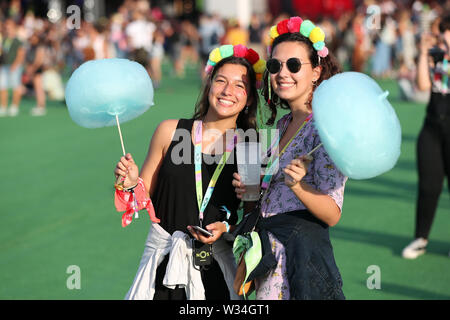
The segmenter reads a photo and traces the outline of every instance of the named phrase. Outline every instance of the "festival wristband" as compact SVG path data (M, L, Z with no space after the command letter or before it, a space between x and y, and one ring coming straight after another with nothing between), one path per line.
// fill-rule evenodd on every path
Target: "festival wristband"
M226 227L226 232L228 233L230 229L229 223L226 221L222 221L223 225L224 223Z
M139 182L137 183L135 183L137 184L133 186L128 188L123 188L123 191L127 192L131 192L135 190L134 189L138 186Z

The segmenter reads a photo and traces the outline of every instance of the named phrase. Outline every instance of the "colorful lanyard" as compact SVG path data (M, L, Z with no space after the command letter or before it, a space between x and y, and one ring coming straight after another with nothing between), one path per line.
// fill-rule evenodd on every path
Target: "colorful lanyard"
M202 121L198 120L194 124L195 129L194 134L195 147L194 154L195 170L196 190L197 200L199 211L200 226L202 226L203 216L204 218L204 212L209 201L211 197L216 184L219 177L236 143L237 135L235 134L231 142L227 145L226 150L223 155L213 174L205 194L203 198L202 177L202 171L201 167L202 161Z
M297 130L295 134L294 134L283 148L276 158L274 153L269 160L267 166L267 171L263 179L261 186L262 189L268 189L271 180L274 174L276 169L278 166L279 160L282 155L290 144L300 131L312 117L312 112ZM278 136L278 139L274 139L268 153L272 151L279 143L282 137L285 133L289 124L289 122L292 118L292 113L286 120L283 126L282 134Z
M450 72L450 70L448 65L448 61L449 60L445 59L443 61L443 76L442 80L443 88L444 92L447 93L449 88L448 87L448 76Z

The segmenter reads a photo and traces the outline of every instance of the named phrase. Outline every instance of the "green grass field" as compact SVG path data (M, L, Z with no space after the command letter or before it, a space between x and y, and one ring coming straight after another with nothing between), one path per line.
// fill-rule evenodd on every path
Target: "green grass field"
M28 114L35 100L26 99L22 102L20 115L15 118L0 118L1 186L0 201L0 299L123 299L135 276L149 227L149 219L145 211L127 228L121 228L121 213L116 212L113 203L113 169L122 152L116 128L86 129L78 126L71 120L63 103L49 102L47 116L35 118ZM390 99L401 121L403 133L402 154L395 168L382 176L366 181L349 181L346 188L342 219L331 231L336 259L344 280L344 293L348 299L450 299L450 199L447 190L442 194L431 235L427 254L413 261L401 259L401 250L412 238L414 230L416 189L415 142L423 120L425 105L400 102L394 81L381 81L380 85L391 92ZM155 92L155 106L139 118L122 125L125 147L141 166L145 157L152 134L158 123L165 119L191 116L200 86L196 71L190 67L184 80L171 78L167 71L162 86ZM81 288L69 290L66 284L71 274L66 271L72 265L79 266L81 273ZM367 273L368 267L379 266L381 277L381 289L369 289L366 282L372 273Z

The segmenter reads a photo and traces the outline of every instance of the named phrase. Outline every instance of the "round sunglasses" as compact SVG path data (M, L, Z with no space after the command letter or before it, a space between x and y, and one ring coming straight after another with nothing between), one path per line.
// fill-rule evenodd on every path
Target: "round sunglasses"
M292 57L294 58L289 58L286 62L287 69L292 73L296 73L300 71L302 65L305 64L312 64L310 63L302 63L298 58ZM269 72L269 73L274 74L279 73L282 67L282 62L274 58L270 58L266 63L266 67Z

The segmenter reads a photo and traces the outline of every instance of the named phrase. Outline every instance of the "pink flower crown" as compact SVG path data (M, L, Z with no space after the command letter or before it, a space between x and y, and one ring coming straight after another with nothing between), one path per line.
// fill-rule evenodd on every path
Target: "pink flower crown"
M316 26L309 20L304 20L297 16L289 19L282 20L278 24L271 27L269 33L271 40L271 45L276 38L281 35L287 33L299 33L310 40L312 42L314 49L318 52L318 56L324 58L328 55L329 51L325 45L325 34L322 29ZM270 46L269 51L272 51Z
M240 44L237 45L223 45L211 51L207 64L205 68L205 73L209 75L212 71L215 65L225 58L231 57L231 56L244 58L251 64L256 74L256 87L260 89L263 75L266 68L266 61L260 58L258 53L252 49Z

